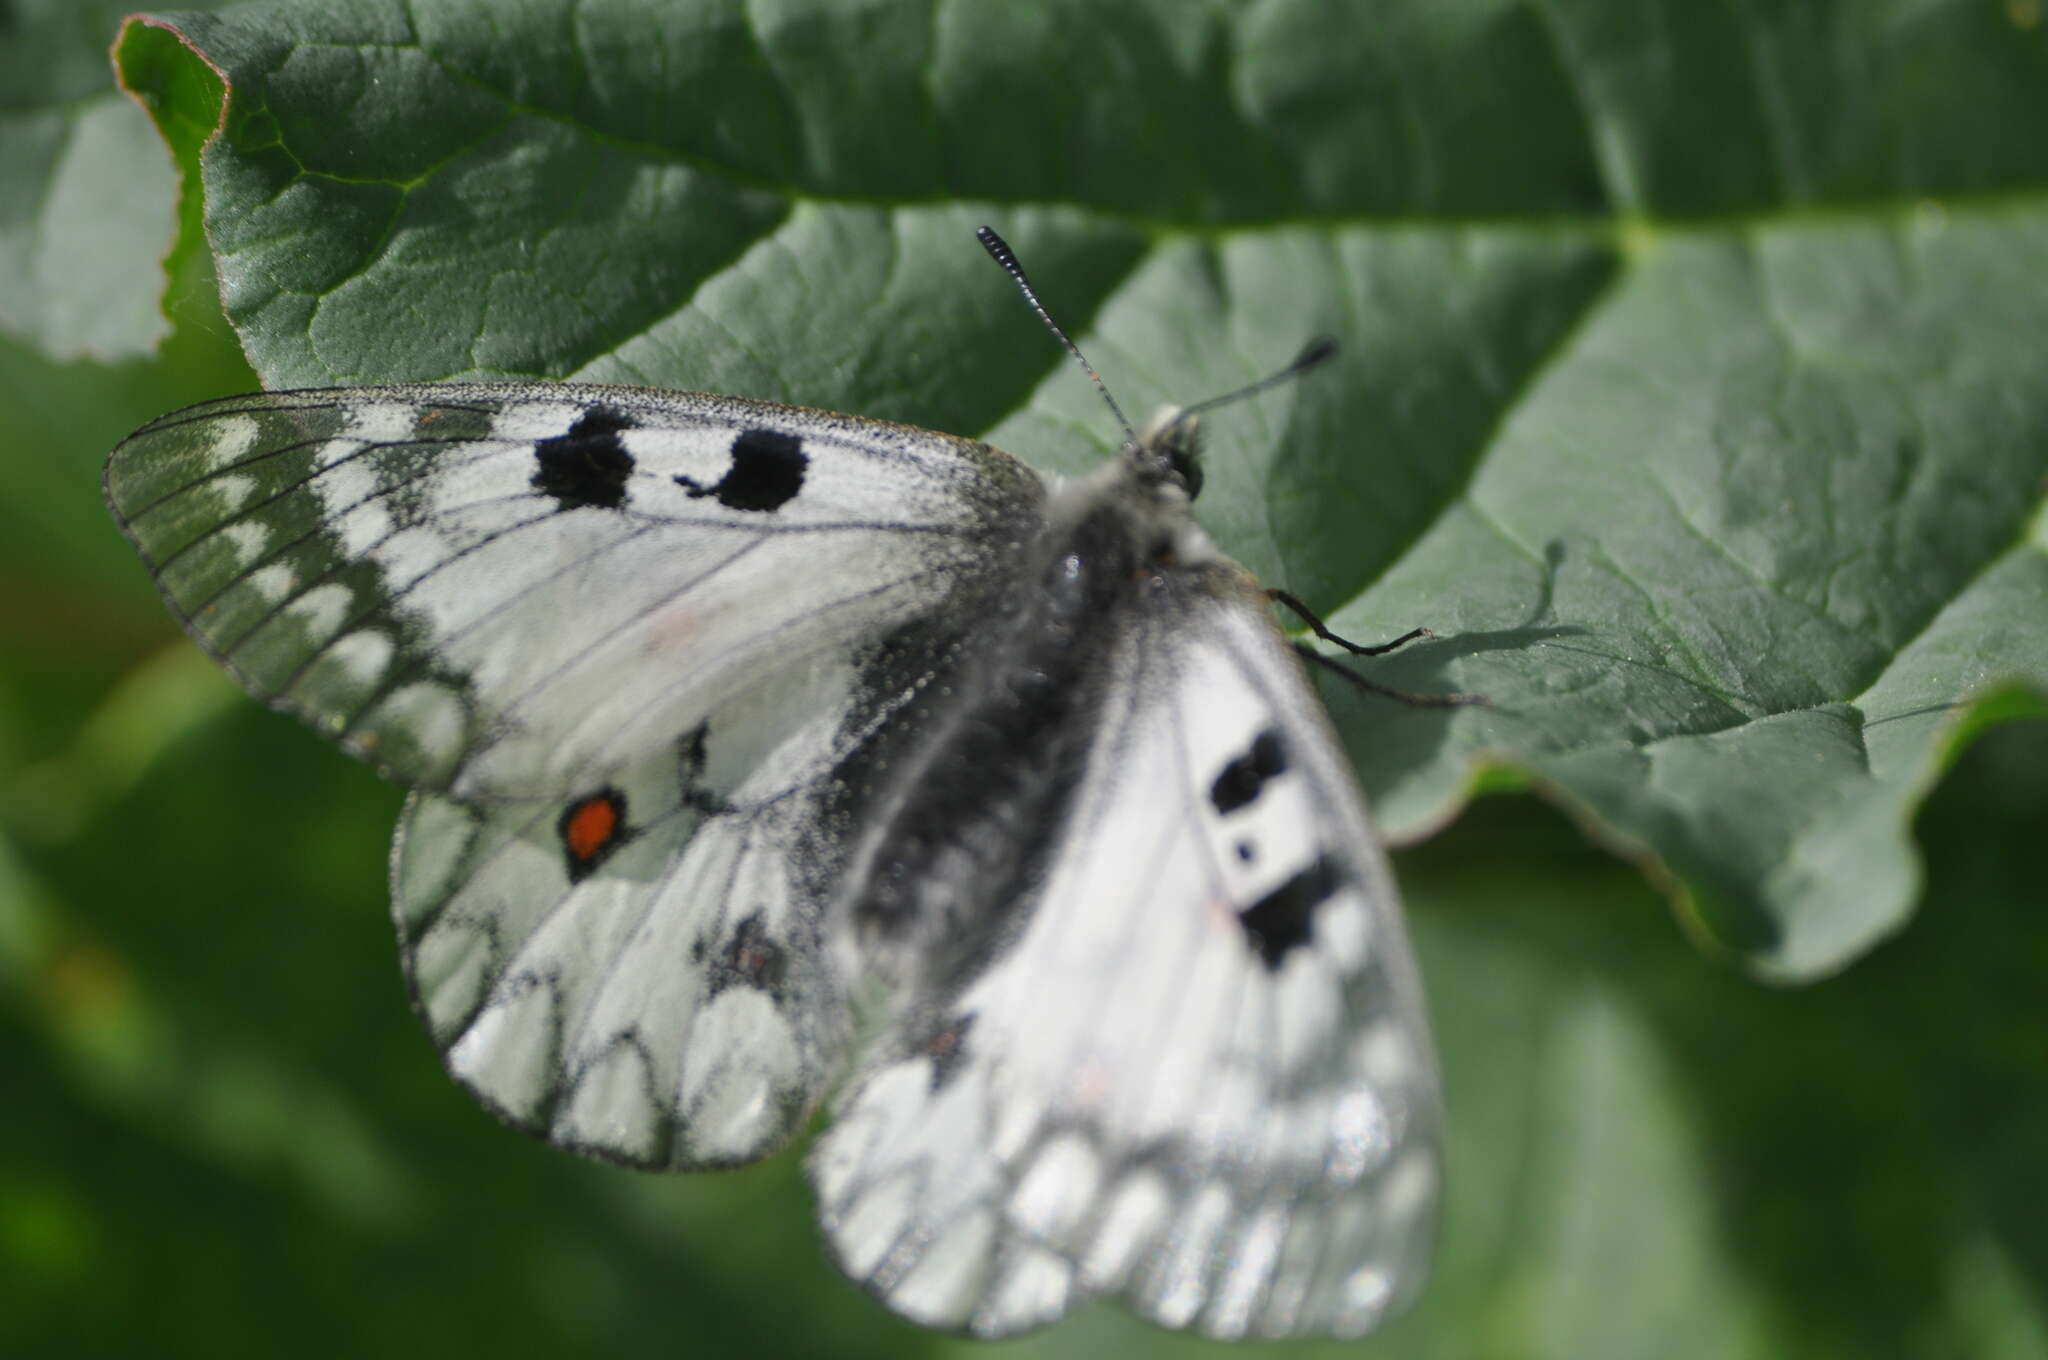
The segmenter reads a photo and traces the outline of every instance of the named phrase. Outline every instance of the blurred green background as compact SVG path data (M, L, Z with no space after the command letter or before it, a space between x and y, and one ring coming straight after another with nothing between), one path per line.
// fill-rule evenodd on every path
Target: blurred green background
M0 3L0 671L0 1352L8 1355L931 1354L986 1349L899 1325L824 1266L795 1155L741 1173L656 1179L583 1163L502 1129L450 1084L407 1008L384 906L383 852L401 796L300 728L249 703L181 638L97 498L104 452L141 421L199 397L256 385L214 303L202 260L175 258L166 332L142 299L173 225L172 170L142 115L110 92L103 55L119 6ZM1908 927L1836 976L1793 991L1764 988L1688 944L1645 879L1530 795L1486 798L1435 839L1397 856L1443 1050L1452 1123L1446 1240L1421 1307L1363 1346L1280 1349L1384 1356L2048 1356L2048 904L2038 850L2048 826L2048 723L1994 727L1965 754L1914 824L1928 863L1921 910ZM1035 1356L1223 1353L1101 1309L1002 1350ZM115 200L69 205L70 221L107 225L52 240L42 208L71 189L51 170L87 136L133 167ZM2038 181L2013 190L2022 211L2041 197Z

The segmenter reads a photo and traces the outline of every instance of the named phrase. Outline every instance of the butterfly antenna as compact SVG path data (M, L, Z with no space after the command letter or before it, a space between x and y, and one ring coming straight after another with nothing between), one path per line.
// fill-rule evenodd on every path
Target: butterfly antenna
M1040 320L1077 361L1111 410L1122 429L1126 444L1136 444L1137 435L1098 373L1063 329L1049 314L1013 251L997 232L985 225L977 229L977 238L991 257L1008 273ZM1257 384L1250 391L1266 384Z
M1279 371L1239 389L1201 402L1183 409L1176 419L1185 420L1213 408L1246 399L1282 383L1293 379L1325 362L1337 352L1337 341L1328 337L1318 337L1307 344L1297 357Z

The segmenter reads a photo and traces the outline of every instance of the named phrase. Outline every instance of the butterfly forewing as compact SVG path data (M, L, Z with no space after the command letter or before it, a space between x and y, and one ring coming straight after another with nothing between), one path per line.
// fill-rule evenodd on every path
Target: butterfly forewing
M114 451L107 470L108 501L187 627L260 697L305 716L397 778L464 797L550 797L637 761L771 673L848 647L941 607L950 594L992 569L986 545L1029 535L1042 493L1016 461L967 440L826 413L718 397L580 385L454 385L266 394L211 403L152 422Z
M1431 1048L1391 878L1299 664L1235 568L1174 577L1116 637L1113 676L1087 764L1022 933L963 988L925 997L914 1021L880 1043L814 1155L813 1167L834 1254L893 1307L919 1320L997 1337L1045 1323L1093 1293L1119 1293L1154 1321L1222 1336L1363 1333L1417 1285L1434 1231L1439 1113Z

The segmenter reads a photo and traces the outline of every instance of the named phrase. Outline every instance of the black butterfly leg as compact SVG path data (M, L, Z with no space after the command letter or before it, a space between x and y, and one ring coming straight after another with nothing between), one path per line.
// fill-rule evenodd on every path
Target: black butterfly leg
M1310 662L1342 677L1361 690L1417 707L1444 708L1468 706L1491 707L1491 703L1482 695L1455 692L1439 695L1422 695L1389 687L1370 680L1305 643L1295 643L1295 650ZM1427 627L1418 627L1386 643L1370 646L1357 644L1336 634L1299 598L1284 590L1269 588L1266 593L1270 599L1298 615L1316 637L1333 644L1356 656L1379 656L1393 651L1417 639L1435 636Z

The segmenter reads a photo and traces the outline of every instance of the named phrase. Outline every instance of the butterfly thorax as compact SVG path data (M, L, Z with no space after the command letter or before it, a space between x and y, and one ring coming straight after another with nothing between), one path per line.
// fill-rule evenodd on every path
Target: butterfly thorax
M1100 710L1106 701L1119 637L1128 636L1128 616L1169 572L1191 569L1216 555L1188 514L1185 490L1124 459L1057 491L1047 506L1044 529L1023 551L1014 572L992 583L957 636L898 640L931 670L918 681L918 697L892 718L892 729L841 775L870 813L860 828L841 895L875 968L908 982L895 960L917 960L918 982L958 984L996 957L1033 896L1049 850L1066 824ZM893 684L902 679L903 657L889 657Z

